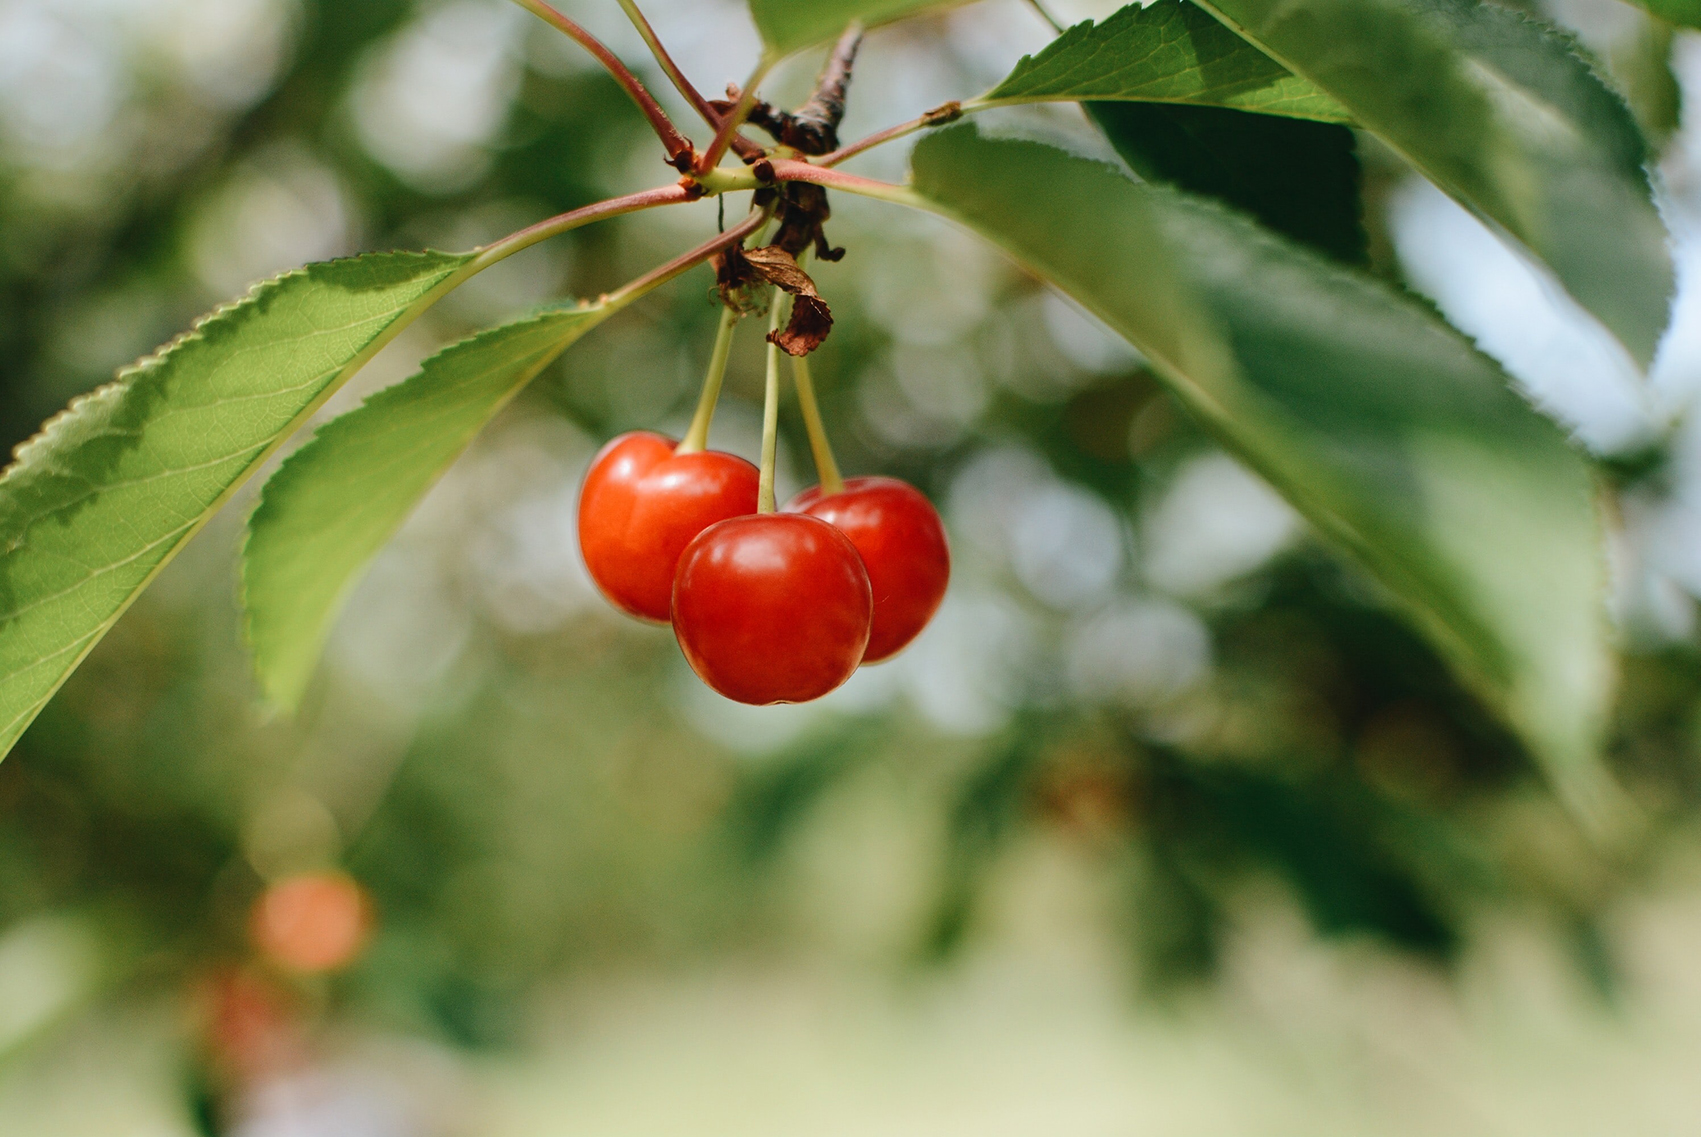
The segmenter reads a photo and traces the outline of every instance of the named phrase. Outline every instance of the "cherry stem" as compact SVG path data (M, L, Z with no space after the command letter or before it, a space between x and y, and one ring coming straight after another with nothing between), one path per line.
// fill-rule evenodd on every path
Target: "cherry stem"
M846 488L826 433L817 401L807 356L799 356L792 359L794 377L799 403L822 491L828 495L840 493Z
M733 340L733 332L742 315L730 307L723 307L711 355L699 400L691 423L682 440L675 449L676 455L699 452L706 448L710 427L723 382Z
M781 326L782 295L776 287L770 304L769 339L766 346L766 367L762 438L757 513L770 514L776 511L774 480L777 446L779 387L779 346L773 342L773 336Z
M843 492L844 482L834 456L819 408L807 355L792 357L793 376L800 408L822 491L827 495ZM798 259L800 267L807 258L807 249Z
M666 113L644 85L616 55L580 25L542 0L514 0L519 5L576 41L601 63L637 104L666 148L668 163L682 170L690 169L695 151L693 145L674 125Z
M622 8L675 88L711 128L719 128L722 118L694 86L677 65L634 0L618 0Z
M765 54L759 61L742 89L738 100L729 114L722 120L710 147L699 156L696 166L697 172L705 172L714 169L726 151L738 129L749 115L757 100L757 88L772 66L772 62Z

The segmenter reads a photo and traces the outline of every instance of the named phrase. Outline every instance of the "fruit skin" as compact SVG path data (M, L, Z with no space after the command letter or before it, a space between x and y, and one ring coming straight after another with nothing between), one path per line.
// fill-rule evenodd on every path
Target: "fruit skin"
M590 575L609 602L630 615L659 622L669 620L675 567L684 548L704 529L724 519L756 512L759 473L754 465L734 455L715 451L675 454L676 442L658 434L639 431L616 436L595 456L587 472L580 495L578 521L580 548Z
M819 486L805 490L788 503L785 511L803 513L825 520L843 532L855 546L867 569L874 597L874 618L863 663L875 663L890 658L910 643L929 622L944 598L950 574L950 556L944 528L934 506L918 489L898 479L878 476L847 479L843 492L824 496Z
M801 513L772 513L731 518L706 529L690 543L679 561L673 599L675 635L689 663L703 681L726 698L753 705L814 700L842 684L862 661L874 607L867 573L851 541L829 523Z

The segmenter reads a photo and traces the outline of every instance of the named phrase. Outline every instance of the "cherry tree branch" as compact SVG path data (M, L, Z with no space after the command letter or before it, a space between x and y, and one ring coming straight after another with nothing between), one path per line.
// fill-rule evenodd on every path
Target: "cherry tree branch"
M772 62L765 54L748 79L731 111L722 120L710 147L699 156L695 167L698 172L713 170L736 136L737 129L745 120L756 103L756 89L772 66Z

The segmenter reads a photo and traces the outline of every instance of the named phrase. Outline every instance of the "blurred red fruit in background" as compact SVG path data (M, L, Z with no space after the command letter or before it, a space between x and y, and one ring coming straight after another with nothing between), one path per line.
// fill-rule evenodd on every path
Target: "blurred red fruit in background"
M371 907L361 885L345 874L337 872L312 872L286 877L267 888L256 901L250 914L249 931L254 944L264 956L293 971L320 972L342 969L358 957L367 942L373 924Z

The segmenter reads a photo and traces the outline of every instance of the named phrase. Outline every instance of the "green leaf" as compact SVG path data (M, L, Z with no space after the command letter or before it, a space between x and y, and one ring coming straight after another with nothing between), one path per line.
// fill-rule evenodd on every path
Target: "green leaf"
M1202 5L1253 44L1337 100L1358 123L1400 152L1437 185L1533 253L1584 308L1593 313L1646 366L1667 321L1674 272L1645 171L1647 148L1626 105L1595 74L1570 36L1502 5L1471 0L1202 0Z
M23 447L0 479L0 752L8 751L59 686L163 566L296 427L439 292L469 257L434 254L385 254L310 266L258 286L247 298L212 314L182 338L121 374L117 381L77 400Z
M1089 20L1068 30L1036 56L1025 56L1006 79L976 103L995 104L1058 100L1112 100L1203 105L1338 123L1350 122L1350 114L1330 96L1291 72L1187 0L1158 0L1147 8L1131 3L1096 26Z
M957 126L923 139L913 154L915 189L921 202L977 231L1094 312L1143 351L1177 396L1230 448L1261 473L1321 531L1375 574L1434 643L1520 733L1568 801L1594 821L1608 818L1614 792L1596 757L1611 673L1602 606L1604 562L1586 464L1555 428L1510 391L1507 376L1426 308L1371 277L1337 266L1219 208L1167 188L1134 183L1112 168L1037 143L984 140L971 128Z
M1701 28L1701 0L1636 0L1644 9L1668 23L1688 28Z
M337 613L368 562L401 525L427 491L497 413L568 346L617 309L617 305L549 309L510 324L487 330L435 354L411 379L377 393L357 409L332 421L283 463L265 487L250 521L243 562L244 600L257 671L267 697L284 709L297 706Z
M928 11L961 4L967 0L748 0L751 14L766 47L766 55L773 60L805 47L836 38L851 22L860 20L865 26L873 26Z
M1087 102L1085 108L1129 166L1145 180L1165 182L1194 193L1215 198L1249 213L1267 226L1348 263L1365 263L1368 239L1362 222L1359 167L1354 134L1345 126L1213 107L1129 102Z

